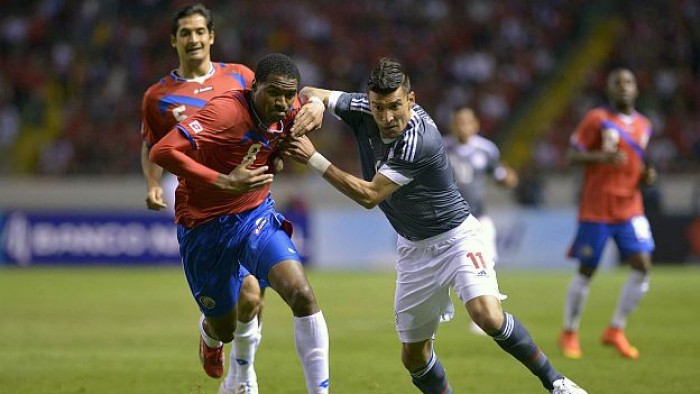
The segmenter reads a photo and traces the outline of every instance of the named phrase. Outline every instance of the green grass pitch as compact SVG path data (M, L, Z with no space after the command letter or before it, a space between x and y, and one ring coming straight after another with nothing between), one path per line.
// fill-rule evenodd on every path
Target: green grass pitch
M200 369L197 353L197 312L179 268L0 268L0 392L9 394L60 393L216 393L219 382L206 376ZM609 319L627 271L623 269L600 273L594 282L582 325L583 360L574 361L561 358L555 345L560 326L563 295L571 271L500 271L501 290L509 295L504 308L520 318L557 368L592 393L700 393L697 377L700 369L700 270L696 267L655 267L651 290L631 319L628 335L641 352L640 361L622 360L612 349L600 346L598 338ZM331 388L333 393L416 393L399 360L399 345L393 326L394 272L308 272L329 326L331 345ZM488 339L468 333L466 312L460 308L454 321L441 326L435 345L456 393L545 393L528 371ZM292 317L275 292L267 292L262 339L256 362L261 394L305 393L304 381L293 343Z

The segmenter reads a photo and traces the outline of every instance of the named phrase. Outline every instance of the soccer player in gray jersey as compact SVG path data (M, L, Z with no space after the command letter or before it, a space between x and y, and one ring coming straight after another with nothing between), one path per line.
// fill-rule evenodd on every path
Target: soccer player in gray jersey
M501 309L501 298L492 261L485 253L478 220L470 214L469 206L457 189L440 133L430 116L416 103L409 79L398 62L384 58L371 72L368 82L368 93L347 93L307 87L300 92L301 101L314 101L299 112L292 132L296 135L304 134L308 128L306 117L327 109L350 126L357 140L362 167L363 179L351 175L334 166L317 151L306 136L290 140L286 155L310 167L341 192L368 209L378 205L398 234L397 285L395 295L395 324L402 346L402 363L411 374L413 383L424 393L452 393L444 368L433 350L433 340L442 315L451 311L450 288L460 297L472 319L495 340L500 347L515 357L540 379L545 388L554 393L587 393L556 371L518 320Z

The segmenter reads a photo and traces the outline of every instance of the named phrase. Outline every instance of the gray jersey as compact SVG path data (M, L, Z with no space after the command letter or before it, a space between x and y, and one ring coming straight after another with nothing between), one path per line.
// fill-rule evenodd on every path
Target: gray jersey
M380 209L384 212L394 229L403 237L410 240L421 240L443 233L460 225L469 215L469 205L460 194L455 183L440 133L430 116L420 106L415 105L407 128L399 138L387 144L382 141L379 130L371 114L367 94L355 93L333 92L329 100L330 111L348 124L353 131L358 144L364 180L371 181L378 171L394 182L402 186L379 204Z
M459 190L463 197L469 202L472 213L478 217L483 214L485 209L484 201L487 178L493 177L497 180L502 180L507 171L500 164L500 152L496 145L488 139L478 135L472 135L466 144L462 144L451 138L446 139L446 143L449 160L454 172L455 179Z

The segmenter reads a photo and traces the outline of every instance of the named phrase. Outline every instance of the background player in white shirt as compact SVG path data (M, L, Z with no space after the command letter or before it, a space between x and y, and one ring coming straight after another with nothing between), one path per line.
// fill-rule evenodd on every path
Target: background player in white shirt
M479 134L479 121L472 108L466 107L460 107L453 112L450 128L450 135L445 137L445 143L448 155L458 189L460 193L469 204L471 213L479 219L485 245L485 254L490 255L495 264L498 259L496 227L486 211L486 190L489 177L505 188L512 189L518 185L518 177L516 172L500 161L500 152L496 144ZM478 334L485 334L473 321L470 330Z

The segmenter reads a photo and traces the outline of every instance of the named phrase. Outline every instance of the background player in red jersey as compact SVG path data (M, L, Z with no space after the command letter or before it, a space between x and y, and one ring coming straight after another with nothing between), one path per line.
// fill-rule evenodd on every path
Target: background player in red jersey
M181 7L176 13L172 23L171 44L177 51L180 64L177 68L149 88L144 95L142 106L142 138L141 165L147 184L146 204L150 210L167 209L163 188L163 169L148 159L149 149L179 122L193 115L215 96L229 90L249 88L253 79L253 71L244 65L228 63L212 63L210 54L211 46L214 42L213 18L210 10L199 4ZM257 380L253 364L257 347L261 338L258 315L262 308L262 291L256 278L242 270L241 278L243 282L238 305L238 320L232 346L228 374L222 386L250 388L250 392L257 392ZM178 215L186 215L185 180L179 179L174 208ZM210 376L219 377L223 374L223 366L216 357L216 366L205 364L205 370Z
M269 189L274 176L269 171L270 163L277 154L280 144L286 137L298 108L294 108L300 76L297 67L289 57L273 53L261 59L256 68L255 77L251 90L229 91L212 99L204 108L174 128L151 149L150 159L185 180L186 205L182 213L177 214L178 236L185 273L193 295L204 315L202 348L205 355L222 342L232 341L236 319L237 283L239 265L276 290L293 311L296 348L303 367L308 393L327 393L329 385L328 334L325 320L301 264L301 259L291 239L291 224L275 210ZM310 127L320 127L322 116L318 116Z
M651 259L654 243L648 220L645 215L640 187L641 183L652 184L655 178L655 170L645 162L645 153L651 134L651 122L633 108L638 92L635 76L629 69L621 68L612 71L608 76L607 91L612 106L593 109L588 113L572 135L569 156L571 163L584 165L584 180L580 202L578 231L568 255L579 260L579 268L568 287L564 310L564 328L559 340L564 356L575 359L582 357L578 334L579 324L589 290L590 281L598 265L607 240L612 237L618 247L621 257L629 263L632 269L619 297L610 325L605 331L601 339L603 344L614 346L622 356L632 359L639 358L639 351L629 344L624 332L629 314L635 309L649 288Z

